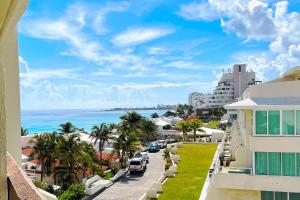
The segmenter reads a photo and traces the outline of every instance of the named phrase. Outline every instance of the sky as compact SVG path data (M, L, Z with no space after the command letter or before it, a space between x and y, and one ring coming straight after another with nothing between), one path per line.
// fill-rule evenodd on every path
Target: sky
M78 108L94 108L101 109L117 107L147 107L159 104L168 104L187 103L188 94L195 91L208 93L212 91L221 75L223 70L228 70L234 63L244 63L248 65L248 69L256 72L257 80L267 81L275 78L289 69L299 64L300 54L300 0L287 1L255 0L203 0L197 1L175 0L137 0L119 1L91 0L87 1L55 0L48 1L40 0L31 0L25 13L18 24L19 38L20 85L21 95L21 106L22 110L41 109Z

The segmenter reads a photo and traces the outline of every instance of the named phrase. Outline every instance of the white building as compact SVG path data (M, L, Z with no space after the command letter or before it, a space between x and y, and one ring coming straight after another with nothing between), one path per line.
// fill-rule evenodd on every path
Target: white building
M197 92L193 92L189 94L188 103L190 105L194 107L194 108L198 108L202 107L205 101L206 95L202 93Z
M214 200L218 199L227 200L300 200L300 92L300 67L296 67L278 79L265 83L249 87L243 94L242 100L225 106L226 109L232 109L237 111L237 119L231 128L227 130L227 136L220 145L216 155L221 155L220 159L225 161L221 167L218 157L213 164L213 172L207 179L199 200Z
M232 72L230 69L227 73L223 73L223 74L212 94L202 95L197 95L195 93L191 93L189 97L189 102L194 103L192 105L198 105L194 108L215 108L222 107L227 104L236 101L242 95L245 90L249 85L253 85L259 82L255 80L255 72L246 70L246 64L235 64L232 69ZM203 103L198 102L201 100ZM190 98L194 96L196 98ZM197 93L198 94L202 93Z

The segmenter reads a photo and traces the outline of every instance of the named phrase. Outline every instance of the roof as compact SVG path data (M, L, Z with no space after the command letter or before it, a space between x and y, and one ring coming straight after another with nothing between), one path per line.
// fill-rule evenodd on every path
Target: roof
M22 150L22 154L26 156L29 156L32 152L32 148L25 148L23 149Z
M278 78L274 80L270 81L271 82L279 82L284 81L299 80L300 76L300 66L296 66L294 67L285 73L283 74Z
M293 109L300 108L300 98L298 97L292 97L288 98L248 98L231 104L225 105L225 108L228 109L250 109L269 108L283 108L281 109L288 108L286 109L291 108Z

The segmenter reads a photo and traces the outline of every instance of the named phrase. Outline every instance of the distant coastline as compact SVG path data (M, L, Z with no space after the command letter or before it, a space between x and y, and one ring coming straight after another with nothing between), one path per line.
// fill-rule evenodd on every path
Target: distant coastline
M167 110L166 108L162 108L150 107L146 107L144 108L115 108L104 110L105 111L128 111L143 110L155 110L153 111L158 110Z

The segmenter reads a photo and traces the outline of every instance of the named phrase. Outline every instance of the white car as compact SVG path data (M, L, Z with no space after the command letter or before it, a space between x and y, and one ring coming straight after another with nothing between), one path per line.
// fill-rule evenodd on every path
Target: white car
M136 153L134 156L134 158L141 158L141 157L147 162L145 163L149 163L149 157L147 153L148 152L138 152L140 153Z
M157 142L158 146L162 149L162 148L166 148L167 146L167 142L164 140L158 140Z
M141 157L137 158L134 158L130 161L129 168L130 173L135 172L145 172L146 168L146 161Z

